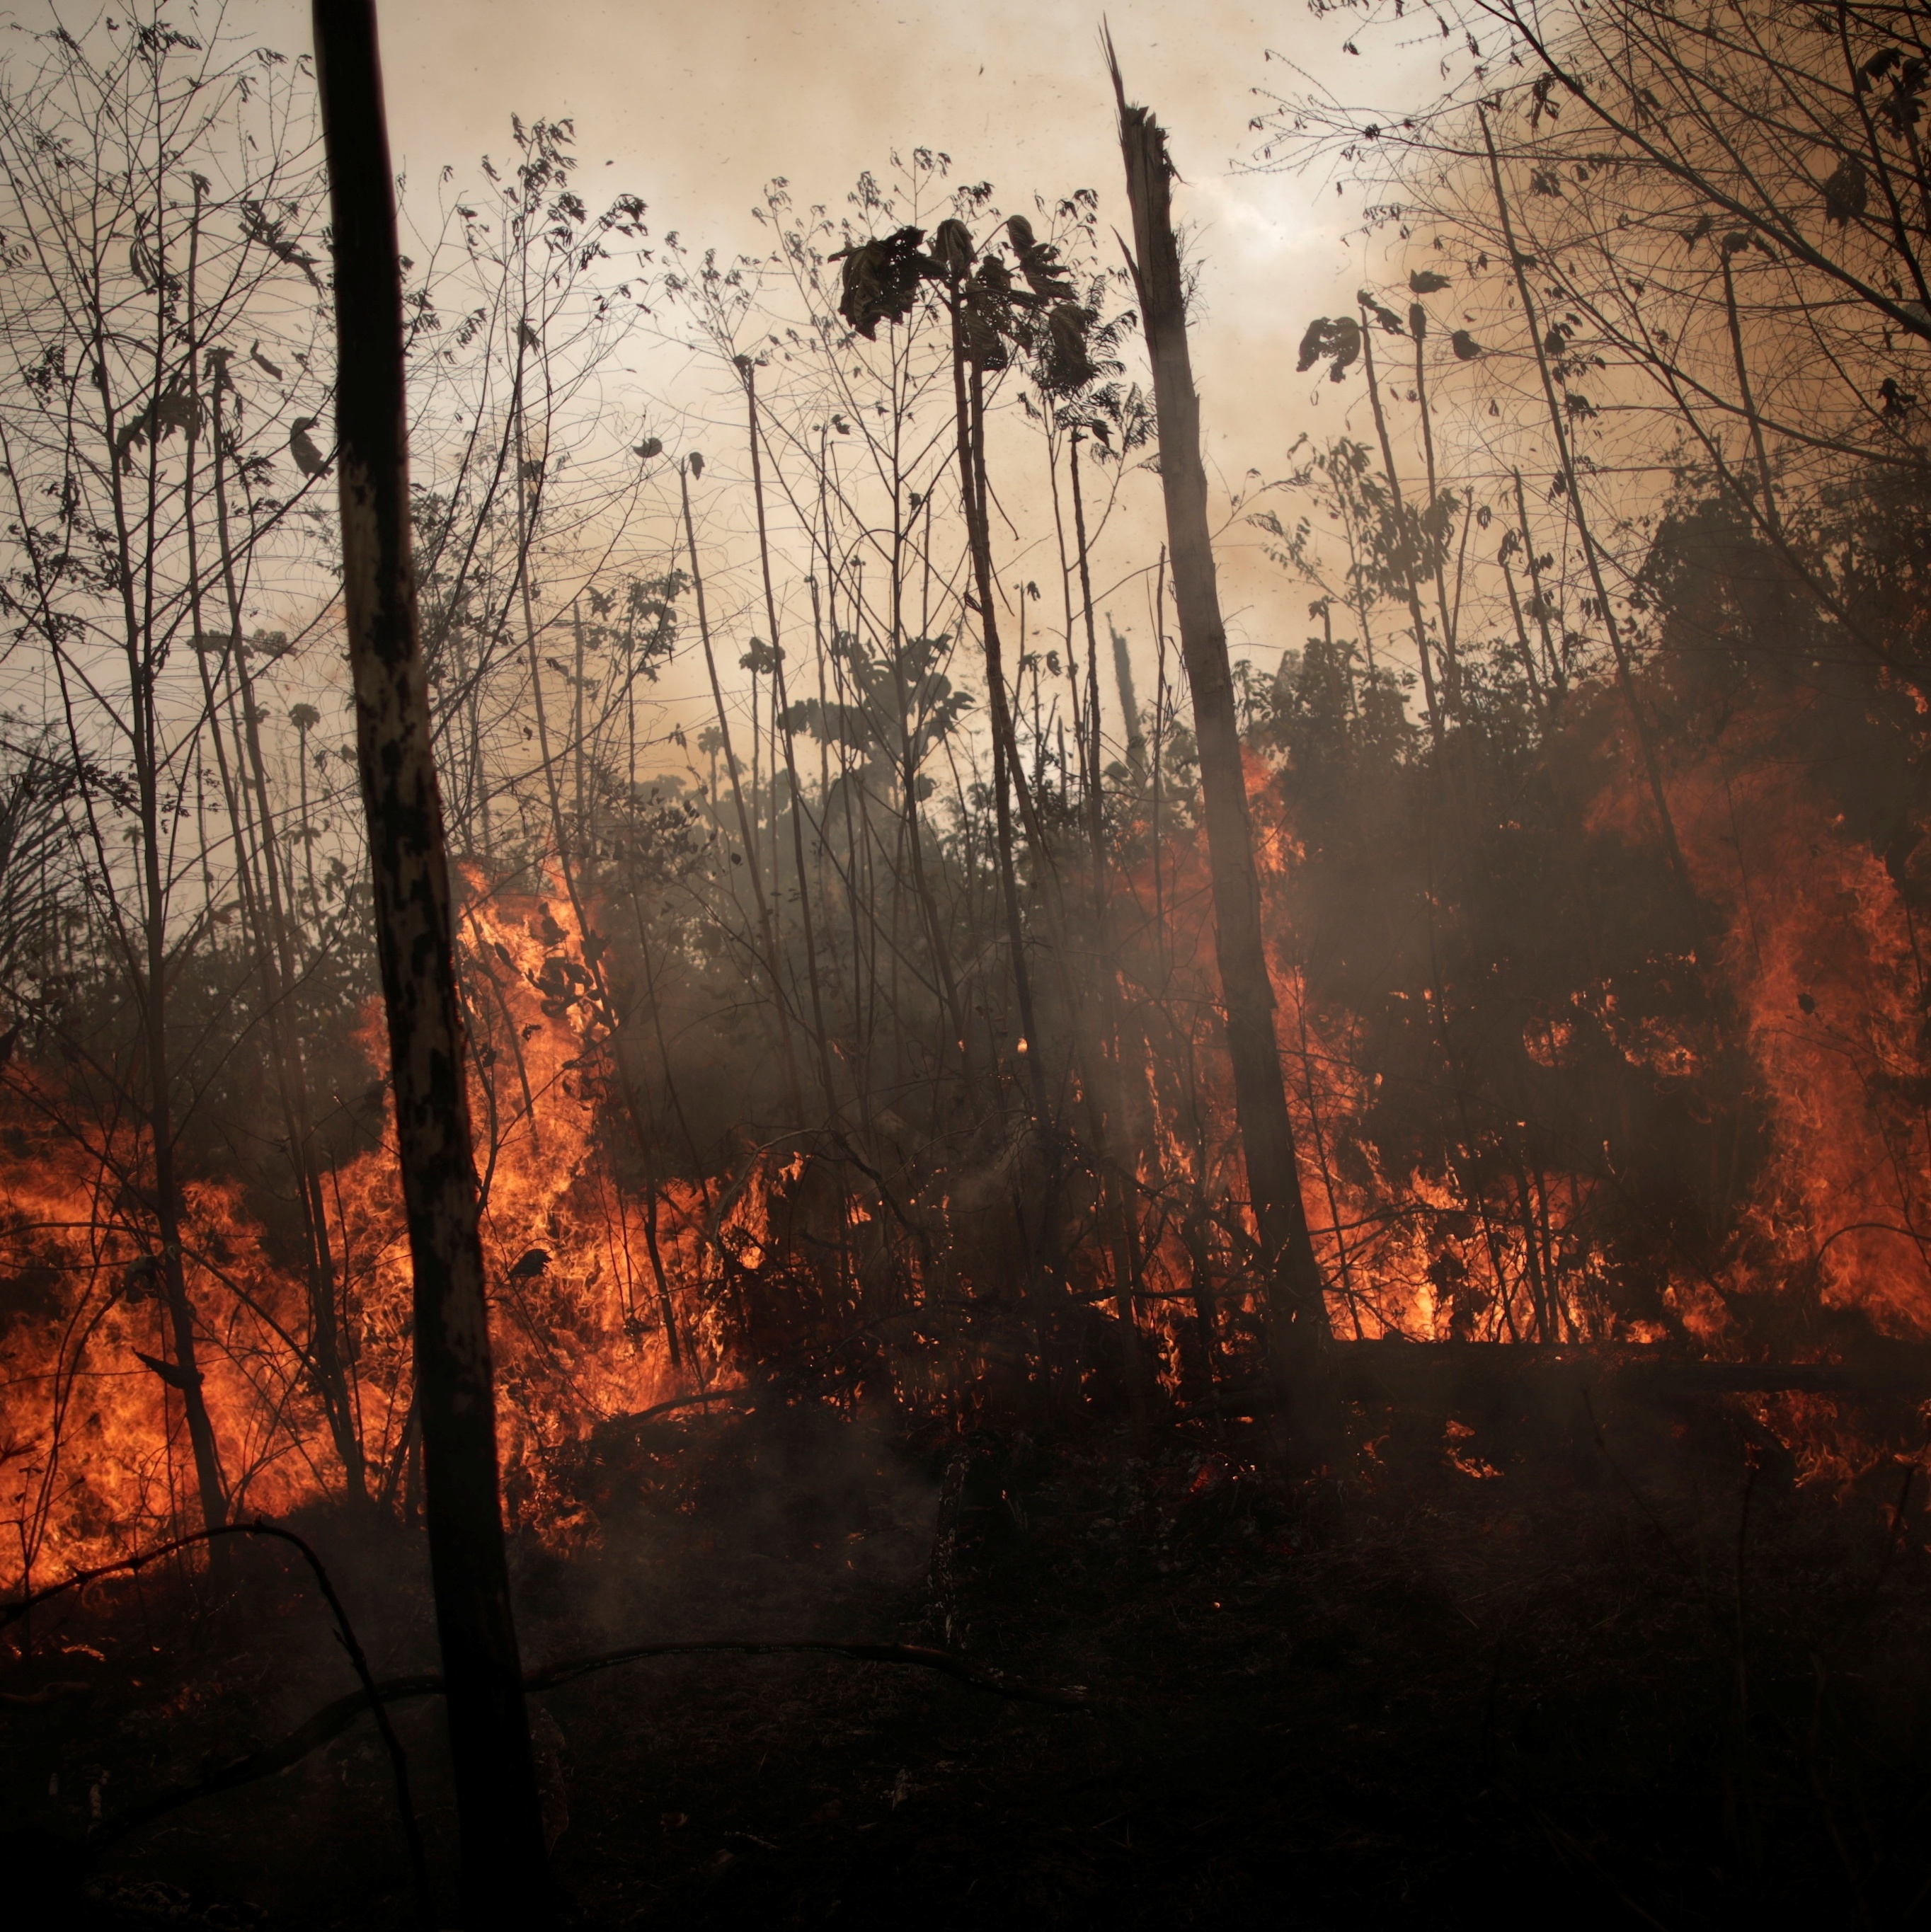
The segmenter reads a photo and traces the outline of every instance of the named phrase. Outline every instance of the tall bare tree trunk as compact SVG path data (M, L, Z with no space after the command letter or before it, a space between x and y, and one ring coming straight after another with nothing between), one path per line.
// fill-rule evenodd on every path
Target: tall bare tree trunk
M417 1403L422 1426L426 1512L461 1832L464 1923L468 1928L540 1925L551 1918L551 1894L509 1586L499 1496L493 1382L455 958L452 910L411 557L400 269L373 0L314 0L314 38L333 212L338 356L337 422L346 609L404 1202L414 1268Z
M188 1430L204 1528L218 1529L225 1522L227 1499L219 1454L197 1364L194 1322L182 1252L182 1193L176 1163L170 1088L171 1068L167 1024L169 973L164 932L165 906L159 856L160 806L154 772L154 727L150 686L137 717L146 755L137 757L144 886L145 969L139 983L150 1094L149 1120L154 1167L155 1220L161 1246L159 1273L176 1359L164 1376L180 1393ZM219 1576L226 1568L225 1552L210 1544L210 1573Z
M1216 943L1239 1124L1263 1257L1270 1358L1289 1396L1299 1453L1317 1462L1335 1454L1336 1417L1321 1371L1329 1330L1322 1276L1308 1230L1276 1035L1236 714L1209 524L1199 418L1185 323L1184 289L1170 209L1170 166L1164 133L1146 107L1129 106L1109 48L1134 226L1138 296L1152 369L1159 428L1161 470L1182 646L1193 694L1216 926Z
M983 386L979 371L966 351L958 276L948 284L955 404L955 441L984 654L993 757L993 791L998 872L1021 1032L1020 1050L1026 1057L1027 1083L1037 1118L1044 1120L1047 1097L1017 877L1011 808L1012 794L1017 791L1035 859L1044 859L1042 844L1028 800L1003 669L983 469Z
M1409 520L1388 427L1374 360L1371 320L1363 311L1361 335L1366 383L1381 452L1391 512L1383 538L1401 561L1405 599L1410 614L1432 740L1439 754L1445 741L1444 710L1431 665L1431 656L1409 539Z
M166 890L161 858L161 812L152 614L143 622L134 601L134 574L123 571L123 594L130 675L130 717L140 800L145 971L128 956L140 1010L150 1092L149 1124L153 1146L155 1215L161 1250L159 1274L176 1360L164 1377L182 1395L205 1528L214 1530L224 1523L227 1495L218 1444L205 1399L181 1246L182 1196L176 1161L170 1088L172 1074L167 1022L170 982ZM227 1566L226 1546L215 1540L207 1549L211 1575L221 1577ZM200 190L197 182L189 255L191 288L198 237ZM190 357L196 352L192 307L189 316ZM191 496L194 425L190 425L189 490ZM149 486L152 526L155 479L150 464Z
M308 1248L311 1316L310 1347L316 1384L343 1466L347 1494L354 1504L368 1502L366 1460L357 1423L355 1399L344 1362L326 1198L322 1185L296 998L300 970L291 932L261 743L259 714L242 635L242 601L231 535L222 403L233 388L224 363L219 364L209 400L210 445L219 566L230 640L227 658L242 702L246 738L238 728L235 779L245 791L251 774L263 881L250 890L247 855L238 832L238 887L253 900L263 998ZM221 766L232 814L236 804L224 758ZM219 753L220 724L210 712Z
M782 980L776 929L758 862L758 848L751 810L746 805L716 665L689 496L690 458L679 464L681 513L689 559L701 644L728 774L763 943L763 962L770 986L780 1041L785 1096L793 1121L803 1123L803 1106L791 1028L788 1002ZM713 809L716 812L714 782L712 788Z
M755 364L748 356L734 359L746 396L752 484L762 586L772 656L772 709L774 739L780 730L788 781L802 942L805 952L815 1044L828 1124L836 1125L840 1108L832 1066L821 986L809 879L806 867L803 834L805 808L797 770L773 581L761 460L762 439L755 387ZM774 838L777 779L775 747L771 778Z

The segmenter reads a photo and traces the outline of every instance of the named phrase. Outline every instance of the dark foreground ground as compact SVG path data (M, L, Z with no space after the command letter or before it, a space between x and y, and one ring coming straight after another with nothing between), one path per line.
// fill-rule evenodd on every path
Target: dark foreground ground
M704 1657L629 1664L536 1700L556 1873L585 1926L850 1928L1905 1925L1931 1917L1931 1575L1921 1477L1897 1518L1906 1466L1884 1457L1852 1486L1808 1484L1735 1398L1659 1414L1573 1395L1502 1400L1460 1418L1358 1410L1362 1456L1336 1522L1267 1474L1252 1424L1189 1423L1143 1438L980 1436L970 1446L950 1600L935 1604L932 1561L943 1472L958 1448L805 1408L660 1422L606 1443L581 1478L598 1534L575 1556L519 1557L526 1662L660 1640L744 1636L943 1642L979 1664L1088 1696L1078 1712L1003 1700L920 1669L808 1656ZM0 1662L0 1783L13 1924L399 1928L415 1922L389 1767L366 1717L297 1768L114 1838L115 1820L156 1791L284 1733L354 1682L320 1610L281 1552L243 1550L236 1594L211 1604L170 1573L44 1610ZM426 1592L413 1539L305 1525L329 1558L380 1678L434 1667ZM454 1831L436 1702L396 1707L436 1873L447 1888ZM1923 1425L1899 1410L1859 1418L1868 1439L1917 1445Z

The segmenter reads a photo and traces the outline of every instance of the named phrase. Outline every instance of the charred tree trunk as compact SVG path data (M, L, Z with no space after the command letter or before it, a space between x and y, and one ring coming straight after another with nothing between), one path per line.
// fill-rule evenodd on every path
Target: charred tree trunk
M337 420L345 601L404 1202L414 1269L417 1400L422 1434L425 1503L461 1831L464 1923L470 1928L540 1924L551 1916L545 1854L509 1586L500 1504L491 1356L455 958L452 910L411 560L401 289L393 186L384 120L373 0L314 0L314 38L333 215L338 360Z
M1161 471L1182 646L1193 694L1215 918L1217 948L1239 1124L1261 1246L1269 1350L1273 1368L1290 1395L1302 1455L1318 1462L1333 1454L1335 1417L1323 1383L1323 1358L1329 1333L1323 1280L1307 1222L1277 1038L1232 680L1218 594L1178 249L1172 226L1167 136L1146 108L1127 105L1116 62L1113 66L1135 244L1135 278L1152 370L1159 430Z

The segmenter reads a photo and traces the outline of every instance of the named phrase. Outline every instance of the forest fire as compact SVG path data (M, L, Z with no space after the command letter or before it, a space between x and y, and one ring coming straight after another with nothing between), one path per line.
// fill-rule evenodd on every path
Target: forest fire
M0 1830L36 1925L1071 1924L1453 1924L1509 1903L1582 1924L1909 1923L1931 1894L1917 1816L1931 1762L1931 471L1923 418L1925 23L1905 6L1725 25L1629 0L1563 16L1473 0L1431 106L1361 124L1315 87L1251 121L1262 167L1320 166L1365 198L1337 313L1299 314L1299 381L1342 425L1226 487L1184 176L1104 35L1115 182L1009 208L919 146L833 209L767 184L758 256L692 252L629 191L590 205L569 121L512 119L510 153L425 200L392 166L370 0L317 0L312 63L140 16L24 38L0 63Z
M716 1310L725 1257L755 1271L784 1163L758 1157L712 1184L673 1184L642 1199L619 1189L596 1142L595 1024L557 968L581 959L581 941L542 899L506 895L470 908L468 952L477 1046L472 1110L489 1136L478 1150L504 1409L505 1492L518 1520L542 1534L568 1535L570 1503L550 1487L549 1465L600 1421L731 1382ZM11 1360L8 1429L22 1538L8 1588L108 1561L170 1530L193 1494L151 1253L102 1238L95 1206L104 1190L140 1184L128 1150L107 1145L92 1160L35 1118L38 1084L14 1092L4 1179L11 1267L44 1282L52 1318L17 1335L40 1350ZM275 1260L235 1189L201 1183L189 1191L182 1246L196 1297L233 1297L236 1308L205 1372L209 1409L231 1463L229 1498L235 1514L278 1515L341 1491L343 1477L299 1342L306 1288ZM407 1496L410 1447L410 1262L391 1138L378 1130L368 1148L329 1175L329 1226L358 1424L374 1489L388 1504ZM374 1079L360 1102L380 1123L386 1054L373 1010L359 1030ZM675 1326L690 1373L686 1382L674 1371L668 1332Z
M1656 1316L1617 1309L1602 1287L1617 1258L1591 1224L1614 1168L1524 1170L1473 1207L1452 1173L1471 1148L1449 1148L1440 1167L1389 1174L1366 1122L1372 1090L1346 1049L1356 1016L1314 1010L1292 914L1297 848L1269 766L1251 760L1277 998L1334 1331L1343 1339L1682 1343L1743 1360L1770 1345L1792 1360L1826 1360L1862 1332L1914 1340L1931 1334L1920 1225L1927 1160L1919 1039L1924 998L1908 908L1867 844L1821 824L1817 796L1777 766L1731 770L1729 753L1675 776L1671 790L1702 902L1722 926L1707 936L1711 1004L1740 1016L1745 1056L1708 1064L1689 1024L1621 996L1613 979L1571 994L1567 1018L1534 1022L1522 1051L1551 1077L1578 1064L1585 1033L1705 1119L1749 1105L1761 1151L1719 1150L1738 1174L1730 1236L1698 1252L1655 1248ZM463 928L479 1173L503 1413L505 1496L517 1526L563 1544L596 1528L563 1475L598 1427L664 1404L734 1390L806 1334L792 1301L811 1297L821 1323L863 1324L861 1274L892 1210L863 1184L813 1188L804 1155L753 1145L714 1173L640 1186L614 1094L609 1040L568 896L489 891L473 875ZM191 1514L192 1487L152 1254L101 1222L97 1202L141 1180L132 1141L79 1149L55 1126L58 1091L40 1075L17 1078L1 1175L11 1269L41 1285L47 1318L17 1329L6 1421L20 1537L8 1588L113 1559ZM1166 959L1191 962L1191 1029L1121 1036L1143 1130L1129 1304L1166 1387L1191 1388L1189 1303L1206 1303L1233 1336L1254 1318L1225 1247L1243 1236L1238 1149L1224 1056L1200 974L1209 950L1203 837L1164 836L1164 892L1188 910L1155 936ZM306 1290L233 1186L200 1180L188 1190L182 1249L197 1298L232 1303L203 1373L235 1513L278 1515L341 1492L344 1478L299 1340ZM370 1144L329 1173L328 1234L369 1486L387 1507L410 1508L410 1260L386 1107L380 1012L361 1020ZM972 1196L963 1176L935 1175L947 1280L997 1318L998 1280L969 1250ZM1858 1420L1822 1403L1772 1427L1820 1471L1854 1465ZM1108 1319L1122 1288L1104 1246L1084 1246L1061 1290ZM884 1348L858 1380L912 1409L938 1396L903 1349ZM1642 807L1614 788L1590 812L1601 836L1640 841ZM899 1258L908 1322L933 1292L931 1252ZM1210 1232L1173 1210L1184 1196L1220 1203ZM962 1391L987 1373L985 1358L955 1366ZM821 1260L788 1262L802 1238Z

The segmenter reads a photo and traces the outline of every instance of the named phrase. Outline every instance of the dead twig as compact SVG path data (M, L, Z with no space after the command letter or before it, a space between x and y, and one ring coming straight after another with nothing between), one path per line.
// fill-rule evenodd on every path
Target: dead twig
M1083 1687L1038 1686L992 1667L972 1663L937 1647L896 1643L863 1643L813 1640L767 1641L719 1640L639 1646L559 1664L525 1676L526 1689L539 1693L624 1663L650 1658L710 1653L763 1655L794 1653L822 1654L856 1660L905 1665L932 1670L988 1695L1065 1710L1086 1711L1094 1708Z
M259 1519L251 1522L227 1524L186 1534L134 1556L86 1570L0 1608L0 1628L24 1616L36 1605L72 1589L115 1574L136 1574L148 1564L197 1544L212 1544L218 1537L247 1536L280 1541L293 1546L306 1562L335 1622L337 1636L362 1688L347 1700L356 1709L372 1708L390 1763L419 1906L425 1927L436 1922L424 1844L413 1804L405 1751L386 1712L383 1688L377 1684L350 1620L318 1555L305 1539L291 1530ZM239 1784L284 1768L317 1746L312 1744L284 1762L230 1780ZM188 1793L191 1796L227 1787L219 1770ZM132 1825L123 1819L106 1836ZM317 1741L318 1744L336 1733L328 1730ZM236 1763L251 1763L263 1753Z
M956 1580L955 1570L958 1536L966 1487L973 1460L970 1448L961 1448L949 1459L942 1478L928 1578L932 1617L947 1643L952 1640Z
M524 1674L525 1694L543 1693L625 1664L648 1659L701 1654L770 1655L812 1653L857 1661L909 1666L935 1671L984 1694L1068 1712L1091 1712L1095 1707L1082 1687L1038 1685L968 1661L941 1648L909 1644L849 1642L820 1640L714 1640L644 1644L564 1660ZM215 1766L194 1782L167 1790L117 1816L92 1836L95 1846L110 1844L188 1804L288 1770L345 1731L364 1711L374 1708L386 1729L386 1706L442 1694L445 1685L440 1673L423 1672L371 1684L333 1700L275 1743Z

